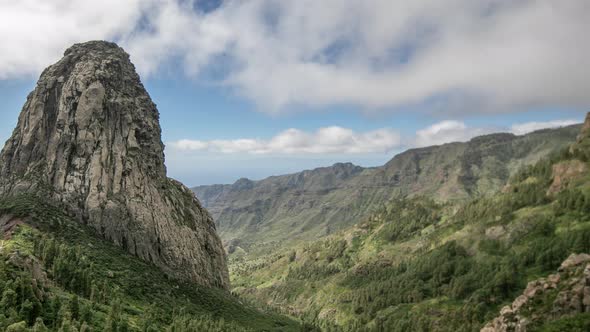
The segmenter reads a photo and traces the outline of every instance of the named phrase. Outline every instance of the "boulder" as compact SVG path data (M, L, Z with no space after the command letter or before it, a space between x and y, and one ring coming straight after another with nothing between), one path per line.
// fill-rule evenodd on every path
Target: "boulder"
M585 263L590 262L590 255L586 254L571 254L561 265L559 269L559 271L563 271L570 268L581 265Z

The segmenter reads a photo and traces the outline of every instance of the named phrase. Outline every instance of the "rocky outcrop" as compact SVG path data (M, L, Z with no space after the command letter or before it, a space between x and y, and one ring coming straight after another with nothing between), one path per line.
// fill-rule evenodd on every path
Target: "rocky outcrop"
M581 265L587 262L590 262L590 255L586 254L572 254L563 262L558 270L558 271L563 272L573 268Z
M585 121L582 127L580 135L578 137L578 141L580 141L589 136L590 136L590 111L586 116Z
M31 281L31 285L32 289L37 296L37 298L41 299L45 293L45 289L49 287L51 283L47 276L47 274L44 269L41 262L33 256L22 254L17 251L11 253L8 257L7 262L11 265L17 268L22 271L26 271L30 272Z
M507 232L506 227L502 225L498 226L493 226L485 230L485 236L490 239L494 239L495 240L500 238L506 234Z
M578 156L583 155L587 160L588 156L587 151L590 150L590 111L586 116L585 121L577 138L576 143L570 146L570 153Z
M139 257L158 266L172 276L210 286L229 288L225 254L210 215L200 204L192 192L177 181L167 178L158 112L124 50L112 43L97 41L74 45L66 51L63 58L43 72L34 90L28 97L11 138L7 141L0 157L0 194L5 195L33 193L63 204L83 222L94 228L100 235Z
M529 282L523 294L514 300L512 304L501 309L500 315L484 327L480 332L526 332L536 325L565 316L590 312L590 255L584 254L573 254L560 265L558 274L549 275L549 277ZM542 308L551 308L550 312L544 312Z
M0 217L0 239L6 240L11 238L13 230L19 225L23 223L22 219L13 216L9 214L5 214L1 216Z
M588 168L586 163L578 160L571 160L567 161L564 161L557 164L553 165L552 176L553 174L553 181L550 187L547 192L548 195L552 195L557 193L561 191L567 187L570 182L575 180L586 174Z

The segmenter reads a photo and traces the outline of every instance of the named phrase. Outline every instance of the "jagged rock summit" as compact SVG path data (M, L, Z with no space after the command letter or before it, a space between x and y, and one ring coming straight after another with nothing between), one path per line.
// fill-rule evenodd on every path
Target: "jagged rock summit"
M225 253L210 215L200 204L192 192L177 181L167 178L157 107L151 100L126 52L115 44L102 41L93 41L69 47L60 61L43 71L35 89L28 97L11 138L7 142L0 156L0 195L16 195L24 193L40 195L64 205L82 221L95 229L100 235L146 261L153 263L175 277L209 286L228 288L229 284Z

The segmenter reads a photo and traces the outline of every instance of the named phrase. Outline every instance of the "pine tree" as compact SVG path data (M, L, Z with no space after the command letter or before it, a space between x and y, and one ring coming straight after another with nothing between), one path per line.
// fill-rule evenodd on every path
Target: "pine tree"
M38 317L35 322L35 324L33 327L33 332L48 332L48 330L43 321L44 320L39 317Z
M77 320L81 319L80 318L80 309L79 300L78 296L74 294L70 300L69 306L69 310L71 314L72 319Z
M60 319L59 315L61 308L61 302L60 297L56 296L52 298L51 305L50 314L47 316L51 317L51 326L54 331L58 328L60 322L59 319Z
M120 328L121 322L120 324L121 317L120 319L121 312L120 303L117 299L111 304L110 308L104 331L107 332L121 332Z
M83 322L91 322L92 320L92 314L93 316L91 305L83 303L81 305L80 314L80 318L79 320Z
M91 331L90 327L89 326L85 321L81 326L79 332L87 332Z
M23 321L9 325L6 329L5 332L26 332L27 330L27 325L25 321Z
M22 320L23 319L30 324L32 324L35 320L36 316L34 310L33 303L28 299L26 299L21 305L20 307L19 316Z
M4 309L5 310L16 307L17 301L17 295L14 288L14 284L12 281L8 281L5 286L0 303L0 308Z
M62 325L58 331L59 332L78 332L78 330L75 326L71 320L72 319L66 318L68 319L63 319Z
M143 332L153 332L157 331L156 325L155 323L155 319L157 316L156 308L154 304L151 304L144 312L142 316L140 326L140 330Z

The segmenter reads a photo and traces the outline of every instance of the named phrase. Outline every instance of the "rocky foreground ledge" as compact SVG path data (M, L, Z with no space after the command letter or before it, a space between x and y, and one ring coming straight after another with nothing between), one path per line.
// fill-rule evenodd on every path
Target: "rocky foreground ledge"
M532 327L541 325L552 320L583 313L590 313L590 254L573 254L562 263L557 273L544 278L529 282L523 294L516 298L512 304L501 309L500 315L484 327L480 332L528 332ZM538 308L549 308L544 310Z

